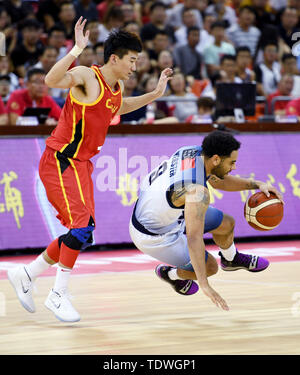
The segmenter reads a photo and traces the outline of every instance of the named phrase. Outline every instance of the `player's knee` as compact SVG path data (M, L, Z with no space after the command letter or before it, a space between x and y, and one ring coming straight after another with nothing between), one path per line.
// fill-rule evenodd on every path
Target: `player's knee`
M69 248L78 250L86 248L87 246L92 244L93 240L93 238L92 234L94 230L94 226L86 226L88 227L80 228L74 228L69 231L62 239L62 240Z
M218 265L215 259L212 255L209 254L206 264L206 268L207 276L211 276L217 273L218 271Z
M222 225L224 226L224 230L228 233L229 233L233 232L235 225L235 220L232 216L225 214L224 213Z
M218 266L217 262L209 262L211 263L207 264L206 270L207 272L207 276L211 276L217 273L218 271Z

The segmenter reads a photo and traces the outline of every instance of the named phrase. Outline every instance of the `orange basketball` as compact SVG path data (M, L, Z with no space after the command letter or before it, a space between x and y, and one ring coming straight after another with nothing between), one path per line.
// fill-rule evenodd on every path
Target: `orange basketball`
M283 205L274 193L270 193L270 197L267 197L263 192L259 192L252 195L247 201L244 206L244 215L249 225L258 230L263 231L271 230L277 227L280 223L283 217Z

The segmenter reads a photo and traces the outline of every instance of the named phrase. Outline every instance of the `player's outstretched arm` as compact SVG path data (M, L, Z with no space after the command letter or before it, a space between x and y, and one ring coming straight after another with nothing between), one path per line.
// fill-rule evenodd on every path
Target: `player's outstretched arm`
M254 190L259 189L269 197L271 191L276 195L281 202L284 203L282 195L276 188L269 183L266 183L258 180L246 179L236 176L228 175L223 178L225 179L220 179L213 175L207 180L213 188L222 190L227 191L233 191Z
M139 96L124 98L122 105L117 114L120 115L128 113L138 109L152 102L163 95L165 91L168 82L171 78L173 72L171 68L165 68L162 72L158 83L156 88L152 92Z
M68 71L69 68L74 61L79 55L87 45L89 38L89 30L84 35L83 31L86 21L81 16L76 24L74 29L75 35L75 45L71 51L54 65L47 74L45 78L45 82L49 87L54 88L70 88L74 86L81 85L85 84L85 80L89 75L93 75L89 68L81 66L76 67Z
M200 286L204 294L210 298L213 303L225 310L229 310L228 306L224 299L210 286L207 279L205 259L205 246L203 238L205 214L209 204L209 193L208 189L200 185L195 185L187 189L187 193L185 195L185 214L186 232L190 257L195 272Z

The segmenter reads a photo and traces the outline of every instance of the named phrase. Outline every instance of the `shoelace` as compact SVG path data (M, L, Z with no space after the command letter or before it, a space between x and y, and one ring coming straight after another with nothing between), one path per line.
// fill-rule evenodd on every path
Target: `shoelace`
M249 266L251 262L252 257L249 255L241 253L238 253L238 257L239 263L240 263L248 267L249 267Z

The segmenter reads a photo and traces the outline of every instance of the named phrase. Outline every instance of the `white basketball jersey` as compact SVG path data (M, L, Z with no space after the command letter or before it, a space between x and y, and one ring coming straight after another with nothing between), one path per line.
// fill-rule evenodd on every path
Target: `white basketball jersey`
M171 201L171 195L173 191L179 191L191 184L200 184L207 187L206 182L207 179L203 161L201 156L202 148L198 146L185 146L176 151L169 159L163 162L155 169L148 174L141 183L139 197L136 207L135 216L139 223L143 225L148 231L158 234L163 234L172 231L177 231L182 224L183 220L184 206L180 207L175 207Z

